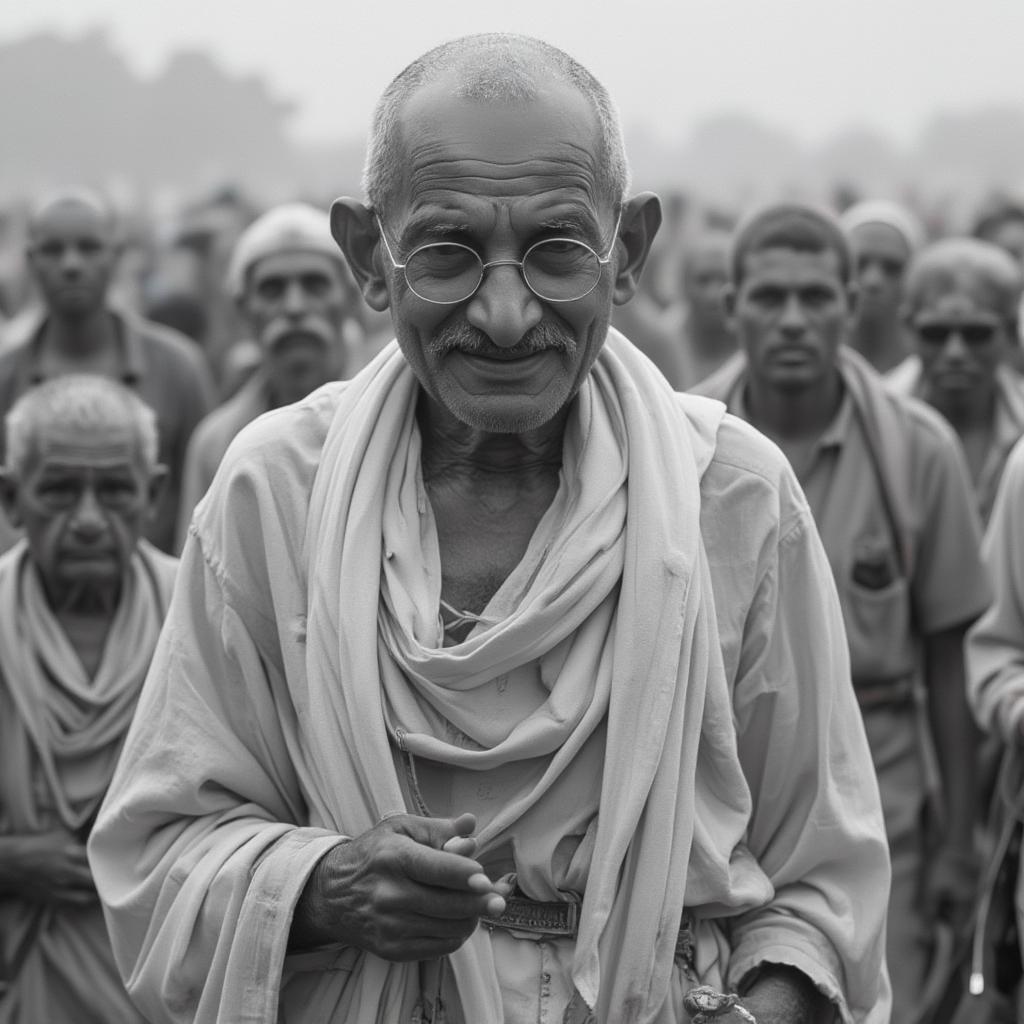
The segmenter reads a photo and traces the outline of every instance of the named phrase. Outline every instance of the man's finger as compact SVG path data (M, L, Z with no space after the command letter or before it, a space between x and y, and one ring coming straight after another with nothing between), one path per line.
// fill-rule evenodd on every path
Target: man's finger
M488 891L481 887L480 877L486 879L481 865L473 859L417 843L408 843L400 850L399 867L408 878L427 886L471 892ZM471 884L475 876L480 876Z
M433 818L408 814L400 814L388 818L380 824L397 833L405 835L426 846L442 849L447 842L456 837L468 837L476 828L476 817L471 814L464 814L454 818Z

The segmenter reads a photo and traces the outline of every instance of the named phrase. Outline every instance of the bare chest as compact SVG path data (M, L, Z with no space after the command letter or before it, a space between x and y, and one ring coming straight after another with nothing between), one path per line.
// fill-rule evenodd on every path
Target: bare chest
M479 494L474 501L466 495L456 495L446 489L433 489L428 486L437 529L442 577L442 597L448 604L461 611L479 614L523 559L537 526L550 503L553 494L524 493L510 499L507 495L496 503Z

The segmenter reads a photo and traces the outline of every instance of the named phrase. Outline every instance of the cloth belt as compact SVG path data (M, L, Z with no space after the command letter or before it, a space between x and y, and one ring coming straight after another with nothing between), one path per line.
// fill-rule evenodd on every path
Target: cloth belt
M522 897L510 896L505 898L506 910L499 916L482 915L480 921L485 927L524 932L541 937L576 937L578 927L580 903L567 901L537 901ZM693 972L695 941L693 918L684 910L676 945L675 955L682 960L689 971Z
M915 699L915 690L912 677L905 676L894 679L865 682L854 681L855 696L862 711L885 707L904 707L912 705Z

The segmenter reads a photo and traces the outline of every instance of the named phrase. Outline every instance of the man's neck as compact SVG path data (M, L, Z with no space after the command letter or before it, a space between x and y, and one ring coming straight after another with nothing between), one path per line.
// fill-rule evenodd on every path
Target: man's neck
M745 395L746 408L751 423L771 438L781 440L798 440L816 438L826 429L837 413L843 397L843 389L839 371L833 368L825 380L813 386L797 390L781 390L748 377Z
M539 427L519 434L493 433L469 426L458 420L445 409L424 395L418 406L418 420L422 436L422 461L424 478L428 480L452 471L480 474L485 478L514 477L560 469L563 440L567 415L566 411Z
M42 343L49 354L65 362L89 361L111 351L117 344L117 329L113 318L107 309L101 308L81 317L68 318L53 314L48 315L44 328Z
M422 471L436 526L441 564L442 598L454 608L479 614L527 552L529 542L558 489L566 414L561 412L555 421L521 434L494 434L468 427L424 395L417 410L422 437Z
M90 679L95 678L100 666L110 628L116 612L122 588L119 584L107 586L67 588L53 594L50 599L51 607L56 618Z
M960 397L952 399L945 393L925 386L923 396L927 402L940 412L961 435L973 431L991 428L995 421L996 405L996 389L994 383L990 386L976 389Z

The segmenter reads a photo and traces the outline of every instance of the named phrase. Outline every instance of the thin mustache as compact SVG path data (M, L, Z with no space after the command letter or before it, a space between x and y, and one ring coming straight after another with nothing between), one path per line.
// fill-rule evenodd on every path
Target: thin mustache
M520 358L548 350L570 353L575 350L576 344L571 334L557 325L543 321L528 331L517 345L511 348L497 348L484 332L463 321L459 321L442 327L429 342L430 352L437 357L456 350L470 354L494 355L504 359Z

